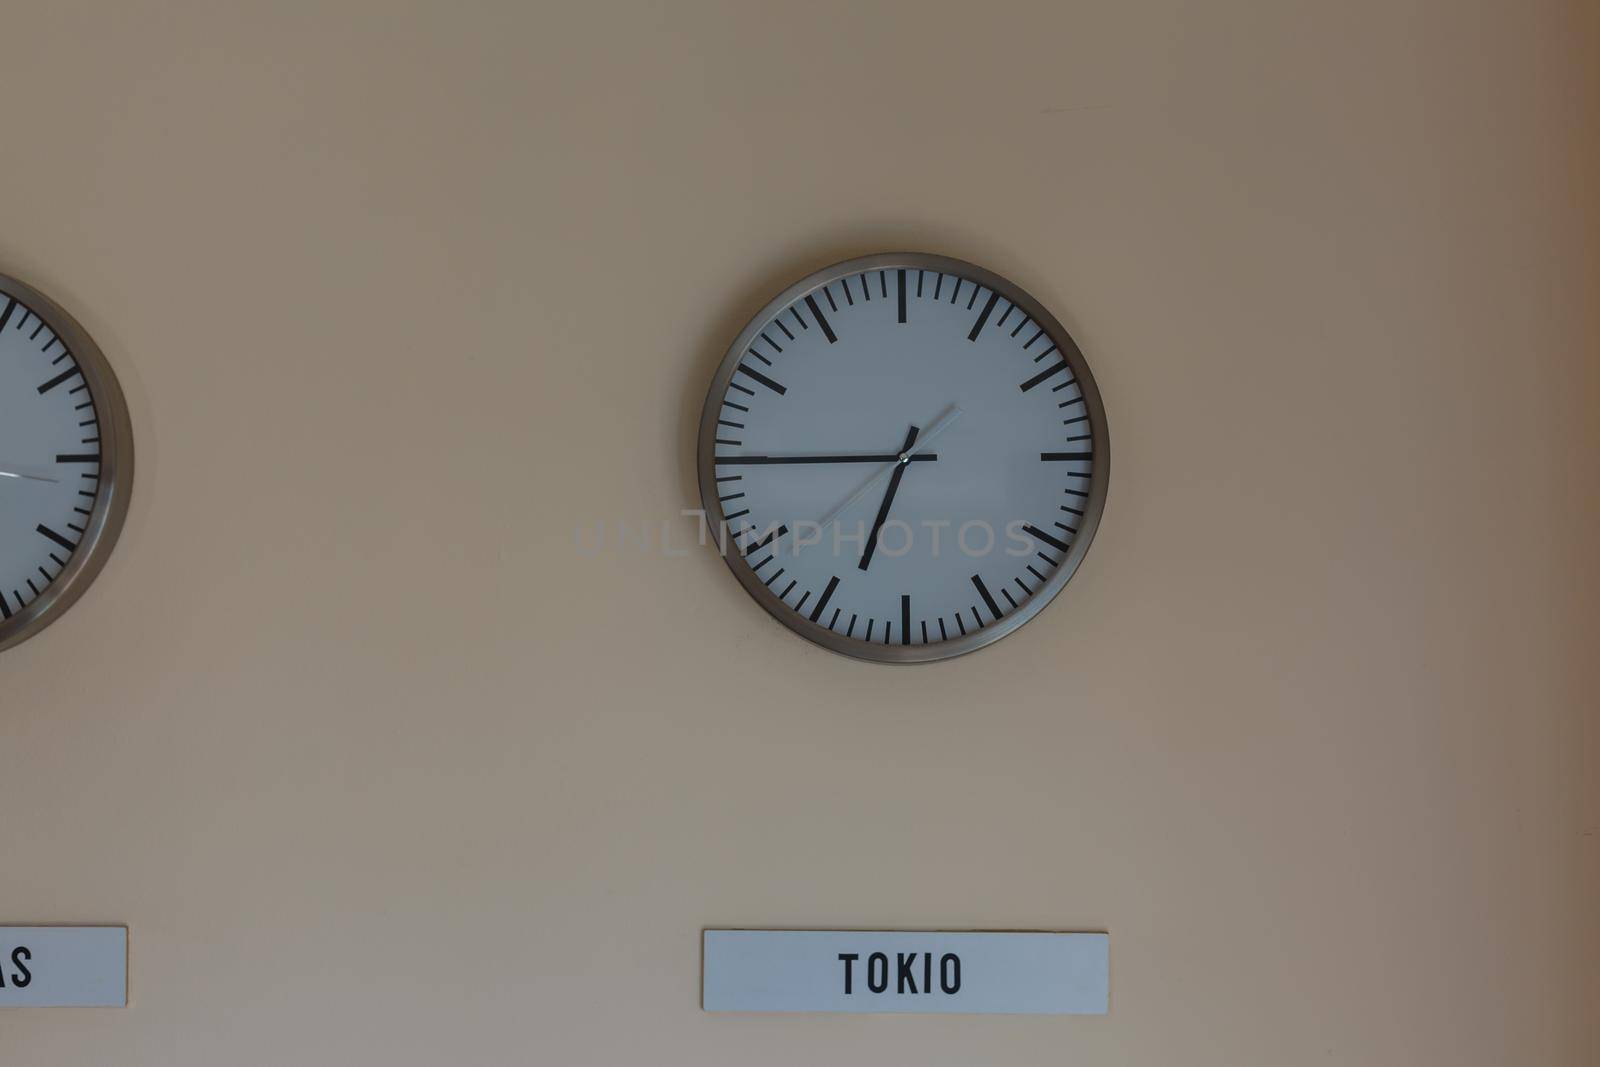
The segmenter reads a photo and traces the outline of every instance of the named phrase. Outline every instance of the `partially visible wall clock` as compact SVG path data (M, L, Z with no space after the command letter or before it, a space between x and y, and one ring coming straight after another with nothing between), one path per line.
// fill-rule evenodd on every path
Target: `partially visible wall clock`
M61 307L25 283L0 274L0 649L10 647L41 631L75 601L102 568L118 536L127 510L133 473L132 433L124 397L109 364L87 332Z
M748 592L782 624L830 650L879 662L915 662L949 658L991 644L1035 616L1067 584L1090 546L1106 500L1109 450L1105 413L1087 361L1065 329L1040 303L1007 279L966 262L931 254L894 253L849 260L806 277L775 298L739 333L713 379L701 423L697 464L704 508L729 566Z

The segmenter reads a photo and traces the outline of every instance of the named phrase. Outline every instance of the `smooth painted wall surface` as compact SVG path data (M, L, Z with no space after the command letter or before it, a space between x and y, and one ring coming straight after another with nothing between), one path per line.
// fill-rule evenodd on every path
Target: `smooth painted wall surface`
M0 1014L0 1058L9 1064L1135 1064L1592 1065L1600 1058L1596 687L1600 223L1600 15L1592 2L1082 0L1027 4L54 3L10 6L4 21L0 266L55 294L99 338L131 397L140 465L129 524L108 571L64 621L0 659L0 920L126 922L132 930L129 1009ZM1101 535L1066 595L1016 635L968 659L910 670L873 667L814 650L768 619L708 550L579 552L579 529L673 518L695 502L692 439L707 380L731 335L776 289L835 258L897 247L941 251L1008 273L1059 312L1088 354L1105 397L1117 456ZM1113 1010L1106 1018L719 1017L698 1010L700 929L739 925L1110 930Z

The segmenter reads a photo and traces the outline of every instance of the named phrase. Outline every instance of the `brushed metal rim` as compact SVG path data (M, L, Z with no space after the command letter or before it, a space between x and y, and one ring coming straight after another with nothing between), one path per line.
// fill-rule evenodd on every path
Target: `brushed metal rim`
M103 568L125 523L133 481L134 457L131 423L121 386L98 345L76 319L44 293L15 278L0 273L0 296L11 298L45 322L70 351L81 370L93 401L100 430L100 469L97 493L82 536L62 572L39 596L0 625L0 651L30 639L58 619L81 596Z
M781 624L813 643L840 654L869 662L898 664L932 662L957 657L991 645L1034 618L1065 587L1079 567L1095 536L1105 506L1110 466L1110 442L1103 403L1087 361L1067 330L1037 299L1010 280L975 264L938 254L893 251L849 259L811 273L777 295L758 312L733 341L713 377L701 417L697 452L698 477L703 509L713 534L711 540L747 593ZM724 512L717 497L714 453L717 421L723 397L742 356L771 318L809 293L846 276L873 270L902 268L939 271L977 282L1002 295L1044 327L1080 383L1090 423L1094 456L1088 496L1077 537L1052 578L1010 615L973 633L947 641L918 645L880 645L848 638L810 620L782 602L754 572L729 539L717 536L725 527Z

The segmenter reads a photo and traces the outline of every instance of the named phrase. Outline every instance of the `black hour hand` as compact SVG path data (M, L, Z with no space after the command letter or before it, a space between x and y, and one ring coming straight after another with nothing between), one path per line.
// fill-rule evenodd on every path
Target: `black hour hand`
M901 458L914 444L919 432L918 426L911 426L899 456L890 458L901 459L892 474L882 502L867 539L859 565L860 570L867 570L877 545L881 529L885 522L908 462L917 458L916 456Z

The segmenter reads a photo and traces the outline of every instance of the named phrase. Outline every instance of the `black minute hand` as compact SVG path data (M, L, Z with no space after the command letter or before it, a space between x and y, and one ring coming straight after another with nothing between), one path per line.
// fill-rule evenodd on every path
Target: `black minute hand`
M918 457L914 456L907 456L894 468L881 505L867 539L859 566L862 571L867 570L876 547L881 529L885 522L902 477L905 471L907 463ZM907 437L899 455L891 458L898 459L912 448L919 432L919 428L913 425L909 430Z
M716 465L803 464L889 463L901 461L901 454L845 454L841 455L812 455L784 456L756 455L714 456ZM919 453L909 457L906 461L934 461L938 458L936 453Z

